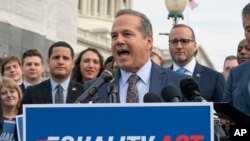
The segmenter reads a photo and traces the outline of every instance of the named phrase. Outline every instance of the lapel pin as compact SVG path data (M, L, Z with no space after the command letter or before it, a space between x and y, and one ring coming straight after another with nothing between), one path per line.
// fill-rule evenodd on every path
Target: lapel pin
M200 74L196 74L197 77L200 77Z
M74 87L71 89L74 91L78 90Z

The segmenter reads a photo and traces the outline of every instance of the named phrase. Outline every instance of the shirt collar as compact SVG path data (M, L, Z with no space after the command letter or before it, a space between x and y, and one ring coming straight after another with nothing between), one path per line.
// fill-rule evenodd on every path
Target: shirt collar
M33 84L32 84L26 81L23 81L24 87L27 88L28 86L35 85ZM35 83L37 84L41 82L40 80L38 83Z
M143 83L148 84L150 79L151 70L152 64L151 60L149 59L145 65L144 63L144 66L136 73L139 77L141 81L142 80ZM129 78L132 74L131 72L128 72L124 70L120 69L121 73L121 80L120 78L121 85L125 85Z
M23 81L23 82L25 89L29 86L32 85L32 84L26 81Z
M189 73L193 74L195 68L196 62L193 56L192 60L186 65L182 67L184 68L187 70L189 71L187 72L191 72ZM179 66L175 63L173 63L173 70L176 71L180 68L182 68Z
M69 76L66 80L59 84L62 86L62 87L64 91L68 89L69 84L70 80L70 78ZM59 83L55 82L52 78L50 79L52 90L56 89L56 88L58 84Z

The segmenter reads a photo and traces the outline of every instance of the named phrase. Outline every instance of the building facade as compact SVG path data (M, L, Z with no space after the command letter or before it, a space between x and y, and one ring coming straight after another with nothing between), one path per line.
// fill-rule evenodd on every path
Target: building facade
M133 0L42 0L38 1L30 0L21 0L23 1L15 0L1 0L0 5L0 59L9 56L16 56L21 58L22 53L28 49L33 48L38 49L42 54L45 60L47 59L48 49L53 42L62 40L70 43L74 48L76 54L89 47L96 48L100 51L105 58L111 55L111 42L110 33L115 13L122 8L132 8ZM212 63L206 55L201 46L199 46L199 54L197 55L198 61L207 66L213 68ZM154 47L153 50L163 57L165 67L172 63L168 50L164 50Z

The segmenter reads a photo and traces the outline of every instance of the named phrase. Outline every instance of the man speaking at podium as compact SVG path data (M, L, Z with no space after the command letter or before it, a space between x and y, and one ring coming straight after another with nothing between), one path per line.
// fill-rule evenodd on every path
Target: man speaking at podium
M152 50L153 42L153 37L152 26L148 18L143 14L139 12L133 10L127 9L122 9L116 14L114 22L112 28L111 32L112 44L112 52L115 59L119 67L120 68L114 71L115 77L115 83L119 88L119 96L117 96L117 102L122 103L142 103L144 95L149 92L153 93L160 97L161 91L164 87L170 84L174 85L179 88L179 82L184 76L177 73L171 70L163 68L155 64L150 58L150 54ZM99 102L111 102L108 98L107 90L106 90L109 84L106 84L98 90ZM89 82L85 88L86 90L89 86Z

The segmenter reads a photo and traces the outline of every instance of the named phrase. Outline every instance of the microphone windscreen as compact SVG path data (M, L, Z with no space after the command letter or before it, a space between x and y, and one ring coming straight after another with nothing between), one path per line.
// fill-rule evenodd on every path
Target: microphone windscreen
M190 101L192 101L193 100L195 96L201 96L197 93L195 92L200 92L200 90L198 84L191 78L185 78L183 79L182 79L180 83L180 87L181 91L186 98Z
M112 80L114 75L113 76L113 72L108 70L104 70L101 74L101 76L100 77L104 79L105 83L106 83Z
M173 97L174 98L176 98L180 99L181 95L177 88L175 88L177 87L173 85L169 85L165 87L164 87L161 92L161 95L165 101L166 102L172 102Z
M153 93L150 92L146 94L145 95L143 99L144 103L156 103L161 102L161 100L158 96Z

